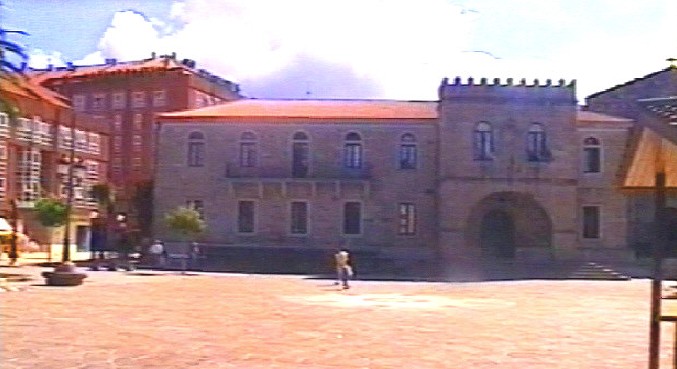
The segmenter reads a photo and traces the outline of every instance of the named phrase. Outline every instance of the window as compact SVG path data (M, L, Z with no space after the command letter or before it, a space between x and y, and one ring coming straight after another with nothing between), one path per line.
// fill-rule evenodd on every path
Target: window
M205 150L204 135L199 132L193 132L189 134L188 149L188 166L195 167L200 167L204 166Z
M118 132L122 131L122 116L119 114L115 114L114 116L113 123L113 127L114 131Z
M583 225L582 223L583 231L583 238L588 239L595 239L600 238L600 206L583 206L582 210L583 212Z
M87 136L87 132L79 130L75 130L75 135L76 143L75 141L76 147L75 145L76 150L81 151L87 151L88 147Z
M125 92L116 92L112 94L112 108L115 109L124 109L126 106L126 96Z
M89 151L94 154L99 154L100 152L100 140L101 142L100 135L97 133L91 133L91 131L88 135L89 139L88 141L89 143Z
M417 163L417 152L416 139L414 135L410 134L404 134L401 138L400 146L399 159L399 169L416 169Z
M601 147L600 142L597 138L591 137L587 137L583 142L583 173L599 173L601 170Z
M143 114L137 113L133 115L133 129L138 131L143 129Z
M93 95L92 106L92 108L96 110L100 110L105 109L105 102L106 94L102 93L98 93Z
M303 178L307 177L309 170L309 147L308 136L302 132L297 132L293 135L292 150L292 177L297 178Z
M251 132L245 132L241 134L240 149L240 167L256 167L257 163L257 139L255 134Z
M356 235L361 234L362 208L361 210L362 205L358 202L346 202L344 205L344 215L343 230L344 234L351 235Z
M204 220L204 204L203 200L188 200L186 203L186 207L195 211L198 213L200 219Z
M132 107L135 108L142 108L146 106L145 98L146 98L145 92L141 91L137 91L132 93Z
M78 95L73 95L73 100L72 98L73 105L73 109L78 112L82 112L85 111L86 106L86 99L85 95L77 94Z
M254 201L239 201L238 206L238 232L243 233L254 233L254 219L255 205Z
M295 201L291 203L291 228L290 230L292 234L300 235L304 235L308 233L308 204L305 202L299 201Z
M139 152L137 151L141 151L142 143L142 136L137 134L136 134L132 136L132 140L133 150Z
M415 235L416 231L416 214L415 205L411 203L399 203L399 235Z
M493 160L494 156L494 151L493 132L492 128L490 124L486 122L479 122L474 131L474 159L479 160L486 161Z
M122 150L122 136L118 135L115 135L113 138L113 151L117 153L121 152Z
M550 155L547 146L546 135L542 125L538 123L531 124L531 126L527 134L527 155L528 161L537 162L546 161L550 159Z
M362 168L362 149L361 136L357 133L352 132L346 135L344 147L344 164L346 168L350 168L355 169Z
M132 166L134 170L140 170L140 169L142 165L142 159L139 157L135 157L133 158L132 159Z
M161 107L165 106L166 102L166 91L164 90L156 90L158 91L153 91L152 102L153 107Z

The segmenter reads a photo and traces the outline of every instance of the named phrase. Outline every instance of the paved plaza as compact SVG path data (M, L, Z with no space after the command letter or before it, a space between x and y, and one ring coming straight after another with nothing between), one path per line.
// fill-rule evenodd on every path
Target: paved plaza
M613 281L534 280L466 283L435 283L355 281L350 290L340 291L331 281L297 276L218 274L182 274L170 272L141 271L133 272L90 272L84 285L76 287L47 287L41 279L16 284L20 290L0 294L1 365L3 369L32 368L102 369L143 368L286 368L341 368L544 368L647 368L649 280ZM663 326L661 367L671 367L673 326ZM40 267L21 267L9 271L39 275Z

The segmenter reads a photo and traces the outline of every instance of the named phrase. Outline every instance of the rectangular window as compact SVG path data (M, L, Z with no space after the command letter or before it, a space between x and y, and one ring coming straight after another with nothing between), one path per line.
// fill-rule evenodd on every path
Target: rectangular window
M165 106L166 102L166 91L164 90L156 90L158 91L153 91L153 95L152 102L153 107L161 107Z
M139 131L143 129L143 114L139 113L135 113L133 117L133 129Z
M145 92L141 91L137 91L132 93L132 107L135 108L142 108L146 106L146 102L145 100L146 96Z
M600 238L600 206L585 206L582 208L583 212L583 238L588 239L596 239Z
M238 232L243 233L254 233L254 217L255 205L254 201L239 201L238 206Z
M205 144L202 142L188 142L188 166L195 167L200 167L204 166L204 156Z
M416 169L417 158L417 154L416 145L412 144L402 144L400 147L400 169Z
M73 109L78 112L82 112L85 111L86 107L86 99L85 95L77 94L78 95L73 95Z
M117 153L122 152L122 137L119 135L115 135L113 138L113 151Z
M584 150L584 173L598 173L601 171L600 148L598 147L585 147Z
M356 235L361 234L362 211L362 207L361 203L357 202L346 202L344 205L344 219L343 230L344 234L351 235Z
M411 203L399 203L399 235L416 235L416 214L415 205Z
M126 106L126 96L125 92L114 92L112 96L112 108L115 109L124 109Z
M240 145L240 167L256 167L256 142L241 142Z
M132 136L132 139L133 151L141 151L142 145L142 136L137 134L136 134Z
M186 203L186 207L190 209L194 210L199 214L199 218L204 220L204 204L203 200L188 200Z
M106 94L102 93L98 93L93 95L92 106L92 108L96 110L100 110L105 109L106 101L105 102L106 96Z
M113 125L114 131L118 132L122 131L122 115L118 114L116 114L115 116L114 114Z
M142 164L142 159L139 157L135 157L133 158L132 159L132 166L135 170L139 170L141 168Z
M345 152L345 167L347 168L358 169L362 167L362 145L359 143L346 143L344 148Z
M296 201L291 203L291 234L297 234L304 235L308 233L308 203L300 201Z

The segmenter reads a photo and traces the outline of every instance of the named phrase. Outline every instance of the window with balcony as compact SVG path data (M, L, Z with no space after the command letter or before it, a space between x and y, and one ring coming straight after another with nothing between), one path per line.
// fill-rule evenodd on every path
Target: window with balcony
M352 132L346 135L344 145L344 166L347 168L358 169L363 167L362 142L361 137L358 133Z
M112 94L112 108L115 109L122 109L126 108L126 93L124 92L116 92Z
M596 138L592 137L587 137L583 142L583 173L597 173L601 172L601 145L600 141Z
M152 99L152 103L153 107L164 107L166 104L166 91L164 90L155 90L157 91L153 91Z
M188 139L188 166L193 167L200 167L204 166L205 156L205 148L204 135L199 132L190 132Z
M405 235L410 236L416 234L416 222L417 222L415 205L412 203L399 203L399 235Z
M137 131L141 131L143 128L143 114L139 113L135 113L133 117L133 129Z
M87 151L88 147L87 134L87 132L79 130L75 130L75 149L79 151Z
M347 235L357 235L361 234L362 227L362 204L359 202L347 202L344 204L343 215L343 233Z
M487 122L481 122L476 125L473 136L474 150L474 159L481 161L489 161L494 159L494 139L492 126Z
M89 141L88 139L89 147L89 152L93 154L100 154L100 145L101 139L99 134L97 133L91 133L90 131L89 136Z
M255 228L254 226L255 222L255 201L244 200L246 201L238 201L238 233L253 233Z
M291 203L290 216L291 223L290 226L290 230L291 234L298 235L304 235L308 233L308 203L303 201L295 201Z
M550 153L547 146L547 142L546 133L542 125L538 123L535 123L531 125L527 134L527 159L531 162L539 162L548 161L550 158Z
M116 132L121 132L122 130L122 115L120 114L115 114L113 117L113 130Z
M417 165L417 148L416 139L413 134L403 134L400 139L399 162L399 169L416 169Z
M257 167L257 138L255 134L251 132L245 132L241 134L240 145L240 167Z

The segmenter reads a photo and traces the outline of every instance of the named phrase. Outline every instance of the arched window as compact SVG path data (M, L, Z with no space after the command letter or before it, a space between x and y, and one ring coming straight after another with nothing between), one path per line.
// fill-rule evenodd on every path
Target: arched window
M188 166L195 167L200 167L204 166L205 152L205 148L204 135L200 132L191 132L188 137Z
M363 167L363 163L362 146L361 137L358 133L352 132L346 135L344 146L344 164L346 168L358 169Z
M537 162L546 161L550 159L550 154L547 145L546 133L542 125L538 123L535 123L531 125L527 134L527 155L528 161Z
M303 132L296 132L292 137L292 176L295 178L303 178L307 177L309 170L309 140L307 134Z
M583 144L583 173L597 173L601 172L601 144L599 139L593 137L589 137L584 139Z
M493 130L490 124L486 122L481 122L476 125L474 132L474 156L475 160L493 160L494 155L494 145Z
M399 169L416 169L417 165L417 149L416 138L413 134L407 133L402 135L400 140L399 161Z
M252 132L245 132L241 134L240 141L240 167L257 167L257 139L256 135Z

